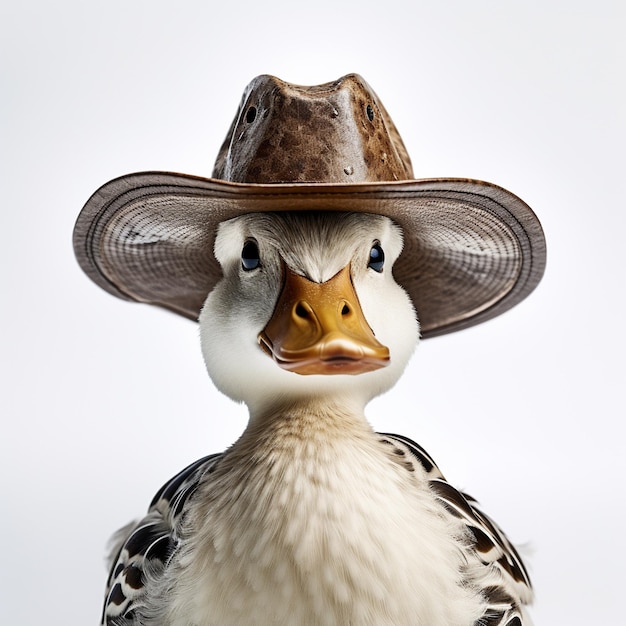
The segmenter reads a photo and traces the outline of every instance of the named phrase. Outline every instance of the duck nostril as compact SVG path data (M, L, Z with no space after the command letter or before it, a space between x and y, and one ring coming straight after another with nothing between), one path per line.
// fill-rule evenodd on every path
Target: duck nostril
M307 308L300 302L296 306L295 310L295 314L299 317L305 319L309 317L309 312Z
M350 312L350 308L345 302L344 304L341 311L341 315L344 316L348 315Z

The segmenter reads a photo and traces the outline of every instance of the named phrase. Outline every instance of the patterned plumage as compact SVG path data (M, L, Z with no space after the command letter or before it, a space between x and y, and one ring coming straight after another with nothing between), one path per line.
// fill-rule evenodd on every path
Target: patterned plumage
M132 626L143 621L138 621L145 604L146 591L145 586L146 572L150 572L150 578L158 577L176 557L180 542L181 529L187 509L199 485L208 479L224 455L213 454L196 461L164 484L152 500L147 515L130 529L124 528L113 555L101 625L106 626ZM406 472L414 472L413 461L417 461L427 477L428 485L445 514L461 518L471 538L468 548L470 557L481 562L490 573L482 589L487 605L476 626L521 626L523 617L523 603L532 599L531 583L525 567L517 551L493 521L478 509L477 503L472 497L457 490L448 483L434 461L423 448L409 438L392 434L379 434L379 440L392 449L393 453L404 460Z

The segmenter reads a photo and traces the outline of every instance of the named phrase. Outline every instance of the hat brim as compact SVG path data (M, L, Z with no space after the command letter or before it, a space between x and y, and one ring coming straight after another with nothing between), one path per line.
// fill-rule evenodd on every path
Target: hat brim
M246 213L313 210L358 212L385 215L401 226L404 234L404 249L393 268L394 278L410 293L420 321L422 336L426 338L466 328L499 315L524 299L537 285L545 270L546 248L542 227L532 210L515 195L493 184L463 179L425 179L384 183L346 184L243 184L171 173L151 172L127 175L105 184L89 199L78 218L74 232L74 250L81 267L94 282L117 297L164 307L195 320L209 292L222 275L212 251L218 223Z

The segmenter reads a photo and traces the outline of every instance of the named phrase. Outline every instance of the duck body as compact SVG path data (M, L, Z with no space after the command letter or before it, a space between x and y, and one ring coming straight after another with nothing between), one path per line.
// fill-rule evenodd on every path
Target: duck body
M168 482L156 495L146 517L121 535L113 561L102 622L105 626L303 625L521 626L525 621L523 605L531 600L530 583L518 555L498 528L476 508L474 501L451 487L425 451L405 437L375 433L364 416L366 403L394 384L417 344L418 324L409 299L393 279L391 268L402 247L401 233L386 217L322 213L245 216L222 224L214 249L225 276L209 296L200 319L203 350L208 371L219 390L248 405L251 419L242 437L225 452L199 460ZM328 285L345 270L342 294L312 299L313 287L297 292L299 279L318 285ZM290 324L290 332L275 329Z

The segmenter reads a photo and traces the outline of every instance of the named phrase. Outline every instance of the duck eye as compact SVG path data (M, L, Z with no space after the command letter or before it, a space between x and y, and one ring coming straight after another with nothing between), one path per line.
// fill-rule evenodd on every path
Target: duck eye
M260 266L260 256L258 246L255 241L250 240L244 243L241 255L242 267L244 270L249 271L256 269Z
M370 251L368 267L380 273L383 269L384 263L384 253L382 248L379 243L375 243L372 247Z

